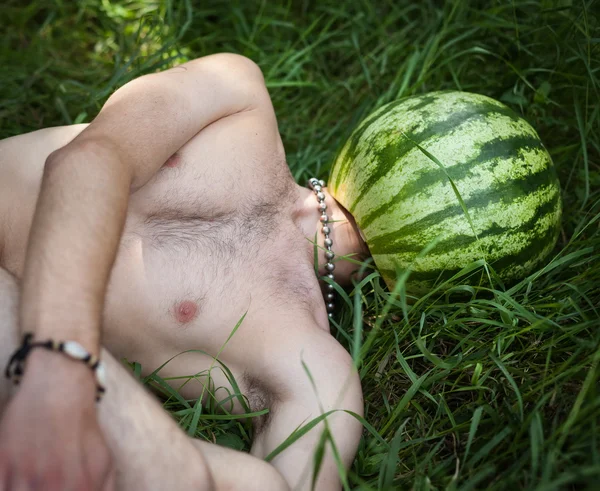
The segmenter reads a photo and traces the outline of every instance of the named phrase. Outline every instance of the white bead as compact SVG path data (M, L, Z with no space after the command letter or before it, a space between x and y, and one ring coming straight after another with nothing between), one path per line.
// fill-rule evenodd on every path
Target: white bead
M106 372L105 365L101 362L100 361L96 368L95 373L96 371L96 377L97 381L100 386L105 387L106 385Z
M67 341L63 343L63 349L64 353L73 358L78 360L82 360L88 357L89 353L86 350L82 345L75 341Z

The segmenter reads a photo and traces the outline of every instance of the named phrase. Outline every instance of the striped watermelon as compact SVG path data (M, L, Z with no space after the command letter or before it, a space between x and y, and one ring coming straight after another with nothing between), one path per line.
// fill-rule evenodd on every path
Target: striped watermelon
M540 265L553 249L558 235L562 207L559 183L550 157L533 128L508 107L488 97L465 92L449 91L404 98L381 107L362 122L348 140L335 161L329 181L329 191L354 217L364 236L374 260L389 288L394 288L398 270L412 269L406 288L413 293L426 293L438 280L449 278L473 261L485 259L502 279L509 281L523 277ZM427 254L419 254L425 247L433 245Z

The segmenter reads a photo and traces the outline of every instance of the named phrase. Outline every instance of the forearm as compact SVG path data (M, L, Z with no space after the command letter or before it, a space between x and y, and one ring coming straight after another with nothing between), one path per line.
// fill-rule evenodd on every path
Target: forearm
M37 339L76 340L92 353L98 354L100 341L100 322L106 287L119 242L126 214L131 178L115 152L105 142L76 141L52 154L47 160L40 193L30 234L23 281L20 314L21 331L33 332Z

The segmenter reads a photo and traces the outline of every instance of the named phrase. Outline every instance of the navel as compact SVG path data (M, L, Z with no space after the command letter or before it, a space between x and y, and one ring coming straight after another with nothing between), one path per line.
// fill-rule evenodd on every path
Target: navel
M163 167L176 167L179 163L181 159L179 154L176 151L163 165Z
M195 319L198 313L198 306L196 302L188 300L185 300L175 305L174 310L174 316L177 321L182 324L191 322L194 318Z

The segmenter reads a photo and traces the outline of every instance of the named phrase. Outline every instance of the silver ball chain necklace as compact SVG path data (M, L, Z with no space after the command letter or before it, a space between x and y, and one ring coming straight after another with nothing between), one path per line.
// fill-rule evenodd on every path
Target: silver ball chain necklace
M330 237L331 229L329 226L329 217L326 212L327 208L325 201L325 195L322 189L325 185L325 181L314 178L308 180L308 187L315 192L318 203L317 209L321 212L320 221L322 225L322 232L324 236L325 256L327 261L324 267L327 272L326 276L332 281L335 280L333 272L336 266L331 262L335 256L332 250L333 243ZM326 302L326 306L329 318L332 318L335 307L334 301L335 297L335 288L333 284L327 283L326 288L327 292L325 296Z

